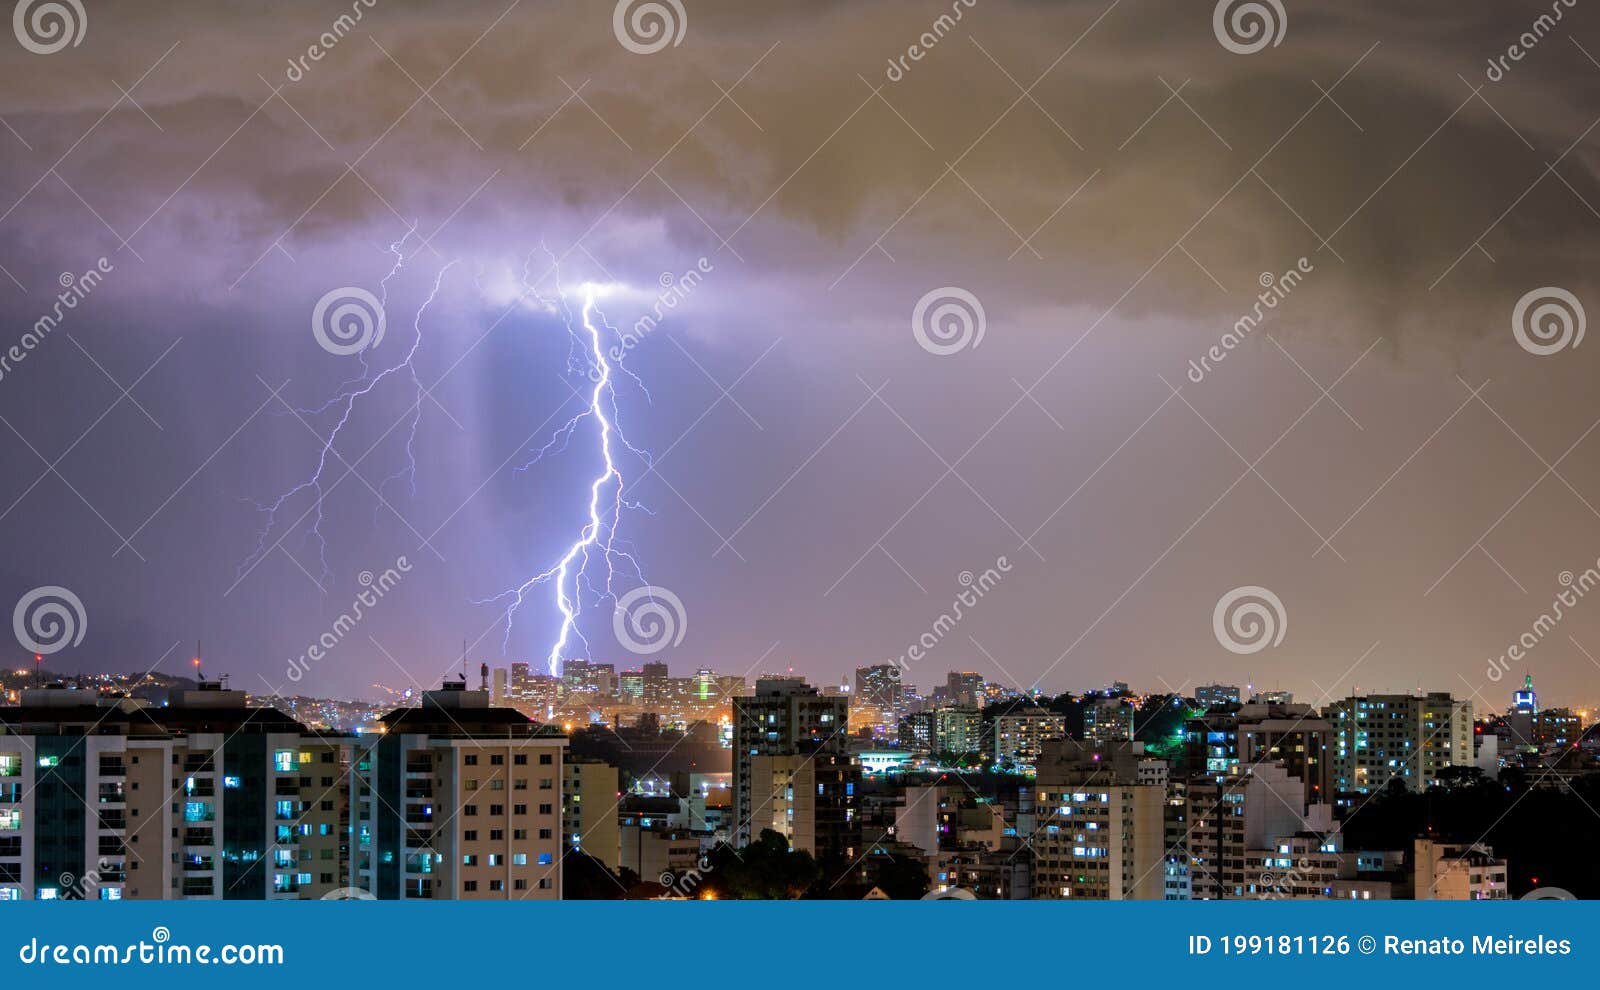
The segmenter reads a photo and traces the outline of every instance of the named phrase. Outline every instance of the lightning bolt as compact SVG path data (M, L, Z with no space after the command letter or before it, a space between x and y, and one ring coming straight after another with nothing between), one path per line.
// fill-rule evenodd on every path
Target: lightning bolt
M547 456L566 451L580 425L594 423L602 467L589 484L588 514L577 538L554 564L519 585L479 604L509 600L502 615L506 625L501 649L508 647L517 613L534 590L549 584L561 622L546 659L549 672L556 675L574 640L588 657L589 647L578 621L585 608L585 591L593 604L616 598L614 584L621 566L645 584L641 567L628 542L618 534L625 510L650 511L624 495L628 487L617 459L623 449L650 465L650 454L631 444L621 426L616 389L616 374L626 374L650 398L643 382L614 355L607 355L605 340L616 333L596 303L601 290L593 284L581 285L582 305L576 320L557 276L557 295L553 300L540 296L527 283L526 263L522 280L527 292L539 298L548 312L561 318L573 343L568 360L568 372L580 373L592 384L586 397L580 390L573 390L585 407L555 430L548 441L518 471L526 471ZM558 269L552 254L552 270Z
M551 566L494 597L473 602L480 605L504 602L502 651L508 648L517 614L537 588L550 585L560 624L547 656L547 668L555 675L568 652L580 647L586 657L590 647L578 624L586 608L616 598L615 585L620 571L648 584L630 543L619 533L626 511L650 512L645 506L626 496L628 487L619 461L625 451L650 467L651 455L631 443L622 426L617 396L618 375L627 377L650 402L651 396L642 379L623 363L620 351L607 352L606 341L619 335L596 303L604 288L588 282L576 288L583 301L576 315L561 283L558 258L541 242L556 277L556 295L547 298L528 280L533 251L521 266L521 291L513 305L535 302L545 313L560 320L570 340L565 371L588 382L588 390L572 389L583 408L556 429L517 471L527 471L547 457L566 452L580 429L592 423L602 467L589 484L586 517L576 538ZM306 418L333 416L310 475L268 503L255 503L265 518L255 549L238 567L241 576L277 544L270 542L290 501L306 492L315 494L307 536L315 541L324 581L332 574L322 527L330 461L336 458L335 447L359 404L392 377L413 390L403 465L376 487L381 508L386 487L404 479L414 496L417 470L415 443L425 391L414 363L423 342L422 318L438 295L444 276L457 262L449 262L438 271L430 293L414 315L412 343L400 361L374 370L365 350L359 352L362 373L342 383L333 396L320 405L296 410ZM387 307L389 284L407 265L405 246L416 227L388 247L395 263L379 283L379 304Z
M375 370L368 360L367 348L358 353L362 374L341 383L333 396L319 406L296 408L297 416L313 419L336 413L335 421L322 441L314 468L307 478L284 492L271 502L255 502L257 510L265 516L255 548L237 567L236 577L242 576L278 543L271 541L287 504L306 491L314 492L308 538L315 539L321 571L320 583L325 584L333 573L327 557L328 545L322 529L328 475L338 439L348 425L359 403L392 376L413 386L414 394L406 443L406 464L378 486L381 508L383 491L390 483L405 477L415 495L416 460L414 447L424 393L414 362L423 342L422 318L436 298L446 273L457 263L453 260L439 269L429 295L417 309L413 322L414 336L408 349L397 363ZM395 260L389 272L379 281L379 306L387 309L389 283L401 273L407 262L405 243L416 231L414 224L399 240L388 245Z

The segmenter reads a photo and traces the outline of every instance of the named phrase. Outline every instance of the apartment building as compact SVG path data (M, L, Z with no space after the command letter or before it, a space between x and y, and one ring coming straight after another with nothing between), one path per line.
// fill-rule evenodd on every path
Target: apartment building
M247 707L244 693L226 690L218 682L201 682L196 690L176 692L165 707L58 686L22 692L19 707L0 709L0 899L314 899L343 885L348 868L348 777L352 741L345 737L322 737L273 709Z
M568 849L590 855L614 871L619 867L619 810L620 788L618 768L592 758L571 757L563 765L564 785L562 789L563 822L562 829Z
M382 718L383 733L359 755L351 885L371 892L379 899L557 899L561 898L562 786L566 738L545 731L514 709L490 707L488 691L466 691L465 681L446 681L441 690L425 692L418 707L399 709Z
M1365 794L1386 787L1390 780L1398 780L1415 792L1432 785L1445 767L1473 765L1473 723L1471 702L1438 692L1421 695L1381 695L1355 696L1331 703L1323 714L1332 727L1332 787L1337 794Z
M1034 853L1032 896L1037 899L1164 899L1164 817L1167 777L1166 763L1146 757L1141 742L1091 743L1065 739L1044 742L1035 780L1037 822L1031 843Z

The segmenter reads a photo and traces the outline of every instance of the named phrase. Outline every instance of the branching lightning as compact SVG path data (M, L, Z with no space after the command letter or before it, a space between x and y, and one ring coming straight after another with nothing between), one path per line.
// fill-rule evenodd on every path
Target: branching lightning
M650 511L626 496L627 486L620 460L628 453L649 467L651 456L627 440L617 400L618 375L627 377L649 401L649 391L614 348L608 355L606 340L618 335L596 303L608 287L586 282L571 291L582 299L576 314L560 281L556 256L541 244L557 275L555 296L543 296L529 280L532 251L524 261L515 305L533 304L562 323L570 339L566 375L583 379L587 387L572 389L583 408L559 426L517 471L526 471L546 458L567 451L577 434L592 425L601 465L588 485L587 516L576 538L553 564L516 586L474 605L506 603L502 615L505 625L502 649L508 648L516 616L536 589L549 585L560 624L546 657L548 669L555 675L570 651L588 655L589 645L578 623L585 610L608 599L615 601L618 569L644 583L642 568L621 529L626 510ZM253 551L238 567L241 576L282 541L283 534L274 539L290 502L308 491L313 497L307 536L315 541L324 584L332 574L323 528L325 496L343 475L329 476L341 458L335 447L359 405L391 377L415 392L407 418L404 464L377 486L380 510L389 484L405 480L415 496L417 471L416 440L426 390L417 374L416 359L423 342L423 317L436 298L453 261L443 266L434 278L431 292L416 311L409 348L395 364L384 366L369 361L366 348L358 353L362 373L340 384L334 395L320 405L297 409L296 414L309 422L332 415L334 421L321 440L315 465L308 477L269 502L255 505L266 518ZM379 283L379 304L387 307L390 284L407 265L406 243L415 232L414 227L388 248L395 262Z
M603 289L593 284L581 285L582 306L575 321L565 290L558 288L556 299L540 297L528 283L525 264L522 281L527 294L539 299L548 312L561 318L573 342L568 361L568 373L581 373L591 385L587 396L577 389L573 393L584 402L584 408L555 430L548 441L519 470L525 471L549 455L567 450L578 427L592 421L595 427L602 467L589 486L587 519L577 538L553 565L487 602L509 601L504 612L505 630L502 648L509 644L516 614L536 588L550 584L561 623L547 657L547 669L555 675L575 640L586 657L590 647L577 622L584 610L585 590L595 603L615 598L617 568L624 565L641 583L645 582L639 562L619 532L624 510L649 511L625 496L627 485L618 461L620 447L650 465L650 455L629 442L620 424L615 375L626 373L649 399L649 393L637 375L606 353L605 336L615 334L596 302ZM591 570L603 573L598 582Z
M325 584L333 573L327 558L327 541L322 531L330 460L338 458L336 445L361 400L375 391L385 380L398 375L415 389L406 444L406 465L377 486L381 503L383 490L393 481L406 477L415 495L416 466L414 445L424 391L414 363L423 342L422 318L436 298L445 275L457 262L451 261L439 269L428 296L418 308L413 321L414 336L401 361L374 372L365 348L358 353L362 373L341 383L334 396L318 406L297 408L294 415L310 422L333 411L338 416L320 446L315 467L308 478L284 492L270 503L255 503L258 510L266 517L253 552L239 565L237 575L243 575L278 544L271 539L278 526L280 514L291 500L307 490L314 492L308 536L316 541L321 575L318 583ZM395 262L379 283L379 306L387 308L389 284L406 266L405 243L416 231L415 225L388 248Z

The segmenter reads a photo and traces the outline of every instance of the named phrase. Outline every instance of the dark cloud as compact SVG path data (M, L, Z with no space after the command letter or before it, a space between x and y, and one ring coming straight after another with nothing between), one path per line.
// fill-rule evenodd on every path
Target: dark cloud
M379 3L297 82L284 73L346 7L193 3L96 6L84 45L50 57L10 49L0 61L0 114L15 131L0 166L0 261L25 287L2 304L10 326L32 325L58 272L111 256L118 272L73 332L124 383L175 339L184 342L137 393L164 407L161 432L121 409L72 456L86 493L124 533L143 522L264 398L257 374L311 403L344 373L307 346L310 305L332 285L376 285L409 221L431 237L396 282L396 343L440 266L457 257L424 354L452 417L431 411L418 443L434 463L413 505L452 545L391 631L441 653L486 617L467 602L504 585L557 545L581 456L551 476L493 474L565 397L547 328L481 298L541 240L563 258L564 277L646 285L705 256L716 264L705 291L636 356L657 397L629 414L667 458L648 494L661 515L636 534L673 583L705 602L698 643L718 666L741 669L774 640L815 675L898 654L958 573L1005 552L1028 564L944 664L985 666L987 649L1019 678L1083 687L1114 666L1142 679L1261 675L1208 643L1209 604L1236 584L1276 582L1299 603L1283 679L1332 678L1376 638L1403 652L1391 665L1455 686L1466 655L1498 655L1571 547L1600 537L1587 502L1550 478L1485 543L1529 593L1524 598L1478 550L1425 598L1427 588L1545 468L1493 414L1467 398L1459 372L1549 461L1590 425L1589 347L1535 365L1510 337L1511 310L1526 291L1549 284L1600 301L1595 279L1600 33L1577 7L1494 82L1485 73L1550 4L1286 3L1282 44L1239 56L1217 43L1208 4L980 1L896 82L885 73L949 5L692 3L683 44L651 56L627 53L612 36L610 3ZM62 486L28 495L5 520L36 552L61 539L83 578L148 628L206 624L264 669L314 631L328 603L281 559L250 593L282 616L208 596L254 544L249 498L268 497L305 470L309 436L282 416L260 419L150 522L159 563L94 572L106 528ZM0 388L0 408L52 458L118 393L63 339ZM982 349L942 363L917 350L906 325L917 298L937 285L963 285L985 302L989 332ZM1312 273L1215 375L1141 427L1186 369L1252 308L1262 272L1284 273L1304 257ZM352 573L415 540L351 481L336 557ZM1262 453L1314 398L1376 342L1335 395L1362 429L1326 400L1259 467L1210 512L1245 464ZM8 505L40 467L24 445L4 448L17 477ZM335 684L360 687L388 662L368 649ZM759 430L707 381L731 382L782 339L735 392ZM1560 470L1582 494L1595 479L1580 449ZM370 443L406 408L401 395L366 427ZM174 574L182 609L149 588L152 574ZM177 41L180 45L114 111L105 110ZM1336 528L1347 562L1314 549ZM718 545L739 526L744 564ZM958 473L917 498L970 445ZM857 377L891 387L874 403Z

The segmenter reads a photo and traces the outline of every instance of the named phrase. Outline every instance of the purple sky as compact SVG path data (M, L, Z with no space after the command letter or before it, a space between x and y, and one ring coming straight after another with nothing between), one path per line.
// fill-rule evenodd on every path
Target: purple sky
M88 620L84 640L49 659L59 669L183 669L198 637L210 666L249 690L349 694L435 682L469 640L471 662L543 661L561 624L553 586L531 592L509 637L491 597L551 567L579 535L599 463L597 422L581 420L566 447L519 471L575 412L589 385L563 324L518 283L526 258L537 295L581 305L584 283L608 283L605 317L628 329L657 301L663 273L709 272L625 358L614 410L643 459L619 452L618 468L644 510L623 514L617 542L683 604L682 643L643 658L618 643L602 580L583 587L578 628L596 660L835 678L932 638L906 679L929 688L955 668L1059 692L1126 680L1145 690L1248 681L1318 700L1330 693L1430 688L1507 702L1488 666L1527 634L1537 643L1510 673L1532 670L1546 698L1590 704L1600 655L1600 596L1533 632L1559 591L1600 557L1595 343L1532 354L1512 331L1519 299L1555 287L1596 308L1600 20L1580 5L1490 72L1550 3L1284 3L1277 45L1218 39L1209 2L752 3L687 1L679 43L639 54L618 40L611 2L357 3L89 5L82 40L47 55L0 43L0 304L8 349L54 307L62 273L111 270L39 345L0 369L0 599L55 585L77 594ZM303 418L362 374L361 360L319 348L311 323L319 298L347 286L389 295L373 370L416 357L356 402L326 477L319 551L314 491L292 497L272 527L257 509L309 478L343 406ZM1283 640L1248 654L1224 648L1212 612L1233 588L1266 587L1282 603ZM936 355L912 331L919 299L950 286L981 302L982 344ZM295 684L285 672L400 555L412 569ZM1299 268L1299 282L1197 383L1189 369L1255 307L1263 278ZM964 586L1004 556L1009 570L955 623L941 623ZM322 58L290 68L325 31L341 34ZM398 273L388 248L415 226ZM619 570L615 595L642 584Z

